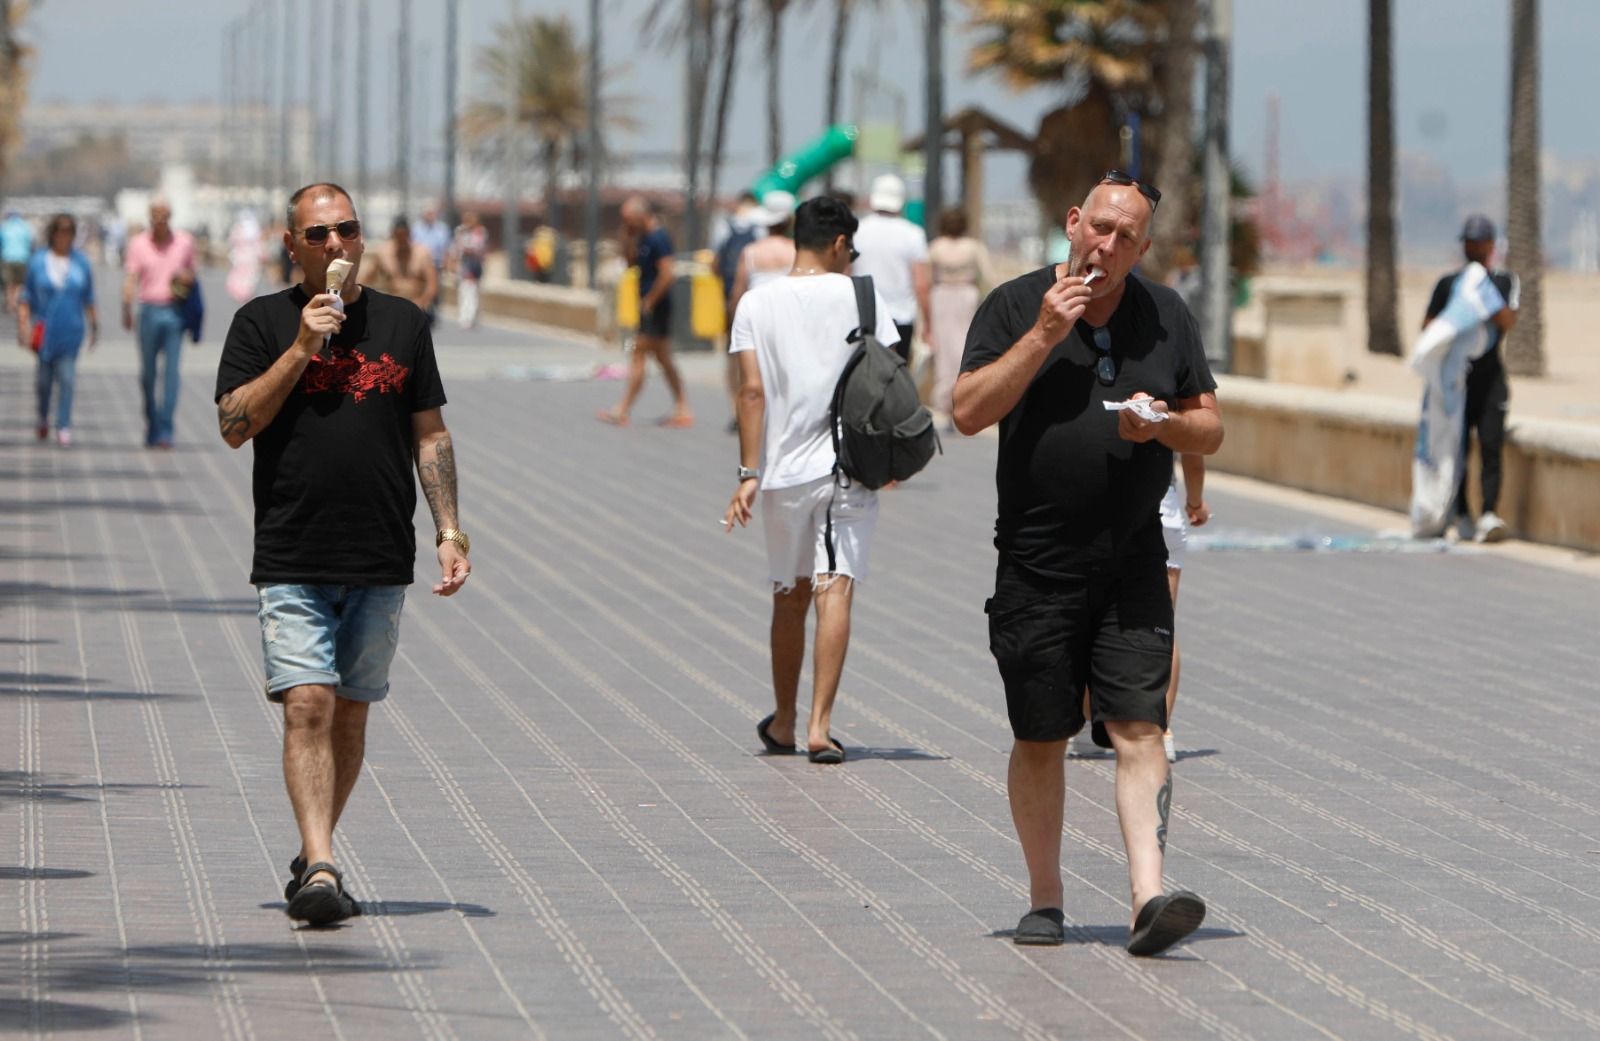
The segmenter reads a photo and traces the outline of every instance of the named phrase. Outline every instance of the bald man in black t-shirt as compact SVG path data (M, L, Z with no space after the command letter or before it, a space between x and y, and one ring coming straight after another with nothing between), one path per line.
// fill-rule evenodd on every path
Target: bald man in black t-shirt
M1066 219L1071 259L1012 280L989 294L973 321L954 395L954 422L964 435L999 423L997 547L1000 555L994 596L987 603L990 643L1004 683L1014 741L1007 790L1030 877L1031 907L1013 936L1018 944L1056 945L1065 939L1060 861L1066 740L1084 726L1083 691L1089 691L1092 719L1116 748L1116 802L1129 864L1133 917L1128 950L1139 956L1163 951L1199 927L1206 905L1193 893L1163 894L1162 873L1172 780L1162 744L1174 625L1158 506L1171 480L1174 453L1213 454L1223 439L1214 388L1194 320L1175 291L1129 274L1148 248L1159 191L1113 170ZM1142 398L1153 417L1103 406Z

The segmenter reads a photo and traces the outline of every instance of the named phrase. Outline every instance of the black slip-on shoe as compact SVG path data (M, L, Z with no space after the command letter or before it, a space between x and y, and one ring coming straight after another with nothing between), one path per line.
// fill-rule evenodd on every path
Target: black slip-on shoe
M829 735L828 739L829 745L822 749L808 751L809 761L815 764L830 765L842 764L846 759L846 755L843 745Z
M1056 946L1064 944L1064 915L1061 909L1054 908L1044 908L1031 911L1020 919L1013 936L1013 942L1017 945Z
M1150 899L1139 911L1126 949L1135 956L1151 956L1165 951L1197 930L1206 916L1206 905L1200 897L1190 891L1179 891Z

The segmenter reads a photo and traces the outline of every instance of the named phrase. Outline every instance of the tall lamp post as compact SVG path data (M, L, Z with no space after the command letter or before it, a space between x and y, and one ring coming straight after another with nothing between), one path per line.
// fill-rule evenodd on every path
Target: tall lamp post
M1203 161L1204 190L1201 257L1202 336L1209 360L1222 372L1232 371L1230 258L1231 190L1228 151L1229 67L1231 46L1232 0L1211 0L1211 19L1206 46L1207 59L1205 93L1205 139Z
M938 214L943 205L943 139L942 12L943 0L928 0L925 49L926 60L924 156L924 227L931 230L936 224Z
M584 220L586 247L587 284L592 290L597 284L599 225L600 138L601 107L599 90L601 42L600 0L589 0L589 47L587 83L587 147L586 151L587 183Z

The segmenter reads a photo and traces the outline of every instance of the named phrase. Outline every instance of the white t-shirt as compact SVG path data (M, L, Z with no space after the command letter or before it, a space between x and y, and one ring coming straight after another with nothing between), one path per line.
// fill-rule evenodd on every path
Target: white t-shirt
M853 239L854 247L860 254L851 269L853 275L871 275L878 291L888 303L893 320L903 325L913 323L917 314L917 301L912 271L914 264L928 261L928 245L924 230L905 218L872 213L862 218Z
M771 490L797 486L830 474L836 462L828 422L834 388L856 346L846 339L860 325L853 283L846 275L826 274L778 278L746 293L740 300L730 334L730 353L756 351L766 403L761 488ZM877 337L886 349L900 339L881 291L877 294Z

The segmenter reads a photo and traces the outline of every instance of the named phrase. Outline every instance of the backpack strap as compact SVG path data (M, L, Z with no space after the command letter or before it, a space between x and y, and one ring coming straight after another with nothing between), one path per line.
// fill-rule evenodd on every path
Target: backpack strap
M849 342L856 342L868 335L875 335L877 328L875 308L875 291L873 277L869 276L851 276L856 298L859 325L856 333L851 336Z

